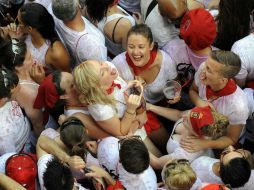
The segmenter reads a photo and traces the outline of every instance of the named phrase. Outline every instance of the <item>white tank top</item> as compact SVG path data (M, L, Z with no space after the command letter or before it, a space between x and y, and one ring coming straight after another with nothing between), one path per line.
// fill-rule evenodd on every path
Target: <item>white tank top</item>
M28 49L29 49L33 57L34 61L38 64L42 64L44 68L46 68L49 72L54 70L52 68L51 66L50 68L50 66L46 64L46 54L51 44L52 43L48 40L46 40L46 41L40 48L36 48L33 44L31 38L31 37L32 36L28 35L25 41L26 44Z
M99 29L103 32L104 32L104 28L107 23L113 21L113 20L117 20L121 18L124 18L130 21L131 25L134 26L135 24L135 19L130 15L123 9L121 7L117 6L125 15L121 14L115 14L108 16L104 17L97 25ZM124 50L122 47L122 44L114 42L105 35L106 43L106 48L107 46L109 53L110 51L113 55L117 55L125 51Z

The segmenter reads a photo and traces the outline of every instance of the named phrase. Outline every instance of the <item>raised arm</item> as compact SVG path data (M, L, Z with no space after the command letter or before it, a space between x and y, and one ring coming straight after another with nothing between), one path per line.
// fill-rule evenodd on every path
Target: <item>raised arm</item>
M4 190L27 190L24 187L11 178L2 173L0 173L0 188Z

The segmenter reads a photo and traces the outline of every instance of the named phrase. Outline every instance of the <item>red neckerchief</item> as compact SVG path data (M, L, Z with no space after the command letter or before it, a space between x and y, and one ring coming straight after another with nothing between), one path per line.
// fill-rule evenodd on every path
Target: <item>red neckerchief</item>
M229 79L225 87L219 91L218 92L214 92L210 87L211 86L206 86L206 96L208 100L213 100L220 97L229 95L235 92L237 88L237 86L234 80L233 79Z
M113 80L111 87L110 88L106 90L106 91L109 96L112 92L113 93L115 87L118 87L116 88L121 89L121 85L120 84L116 84Z
M141 67L135 66L128 54L126 51L126 60L128 64L133 70L133 71L136 76L140 75L143 71L150 67L154 62L157 55L158 50L157 48L153 48L153 49L150 54L150 58L148 62L148 63Z

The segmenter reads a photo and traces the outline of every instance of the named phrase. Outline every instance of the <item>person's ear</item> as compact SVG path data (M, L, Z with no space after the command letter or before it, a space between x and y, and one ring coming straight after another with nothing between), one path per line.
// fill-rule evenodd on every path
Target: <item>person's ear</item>
M150 45L149 49L151 50L149 51L152 51L154 47L154 43L153 41Z
M28 31L30 34L33 30L34 29L30 26L28 26Z

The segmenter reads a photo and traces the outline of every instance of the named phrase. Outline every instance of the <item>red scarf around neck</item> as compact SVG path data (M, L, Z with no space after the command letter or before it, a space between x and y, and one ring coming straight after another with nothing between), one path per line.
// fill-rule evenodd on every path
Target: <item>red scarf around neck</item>
M134 74L137 76L139 75L153 64L157 55L158 50L157 48L153 48L153 49L150 53L150 57L149 61L145 65L141 67L135 66L135 65L132 61L127 52L126 53L126 60L128 64L133 70Z
M216 99L220 97L229 95L235 92L237 88L237 86L234 80L233 79L229 79L225 87L222 89L216 92L213 91L210 87L211 86L206 86L206 96L208 100L211 100Z
M116 84L113 80L111 87L106 90L107 94L109 95L113 93L115 87L118 87L116 88L121 89L121 85L120 84Z

